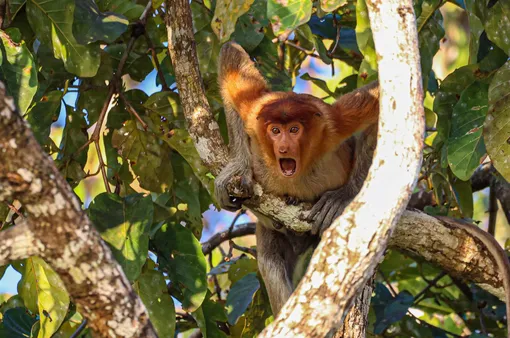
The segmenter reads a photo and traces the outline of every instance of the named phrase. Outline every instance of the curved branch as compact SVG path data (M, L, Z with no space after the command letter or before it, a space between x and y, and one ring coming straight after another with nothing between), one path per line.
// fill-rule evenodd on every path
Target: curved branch
M7 231L0 232L2 247L9 243L9 238L18 240L12 242L6 258L22 257L33 253L28 251L15 253L11 248L18 249L22 242L32 241L34 249L60 276L74 302L98 337L156 337L155 333L145 308L139 297L135 294L123 271L81 207L80 202L69 185L60 174L53 161L41 148L24 120L16 112L12 98L6 97L5 86L0 82L0 201L16 199L22 203L25 209L30 228L18 225Z
M229 229L214 235L208 240L202 244L202 251L205 256L210 253L222 243L230 240L234 238L255 234L255 227L256 223L244 223L246 224L241 224L237 226L232 230Z

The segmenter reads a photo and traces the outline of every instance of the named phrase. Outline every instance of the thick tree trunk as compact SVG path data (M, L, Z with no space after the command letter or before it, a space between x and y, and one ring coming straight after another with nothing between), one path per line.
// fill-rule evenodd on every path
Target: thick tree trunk
M95 331L98 337L154 337L155 334L144 306L131 287L122 270L82 209L81 204L70 187L57 170L52 159L42 150L25 122L17 113L12 98L5 96L5 87L1 83L0 90L0 201L18 200L23 204L27 217L26 221L0 233L0 266L18 259L23 259L33 255L40 255L59 275L80 312L88 321L89 327Z

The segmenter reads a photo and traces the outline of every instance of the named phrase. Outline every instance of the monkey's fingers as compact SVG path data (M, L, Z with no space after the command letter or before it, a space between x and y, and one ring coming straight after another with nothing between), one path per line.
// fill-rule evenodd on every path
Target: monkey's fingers
M308 217L308 221L313 222L311 233L314 234L318 234L326 216L333 205L335 201L327 196L322 196L318 202L314 205L310 212Z

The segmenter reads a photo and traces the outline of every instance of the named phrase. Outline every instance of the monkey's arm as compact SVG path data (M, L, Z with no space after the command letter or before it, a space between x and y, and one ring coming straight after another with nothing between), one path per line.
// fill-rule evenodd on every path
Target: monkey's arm
M364 129L373 124L377 123L379 115L379 85L377 80L371 83L342 96L332 105L332 112L329 117L335 127L335 135L331 138L333 142L339 143L348 138L356 132Z
M245 51L238 45L234 43L227 43L221 48L219 64L219 82L224 105L229 135L229 148L231 160L215 179L215 197L222 208L233 211L240 208L242 200L252 196L252 169L248 137L246 133L242 117L246 118L249 113L250 103L257 99L266 89L266 83ZM229 191L236 191L236 197L229 196Z
M331 224L335 219L341 215L346 207L359 192L367 175L372 162L373 154L377 140L377 125L373 125L362 132L364 133L347 141L354 143L354 163L347 183L338 189L326 192L322 195L317 203L315 203L308 216L308 220L314 223L311 230L312 234L322 234Z

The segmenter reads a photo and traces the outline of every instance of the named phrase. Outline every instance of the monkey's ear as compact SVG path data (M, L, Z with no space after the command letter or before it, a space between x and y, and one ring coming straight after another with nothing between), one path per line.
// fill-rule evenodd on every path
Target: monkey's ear
M223 101L226 108L231 108L237 111L241 116L245 120L252 104L268 90L266 82L244 49L239 45L232 42L228 42L221 48L219 63L219 82Z

